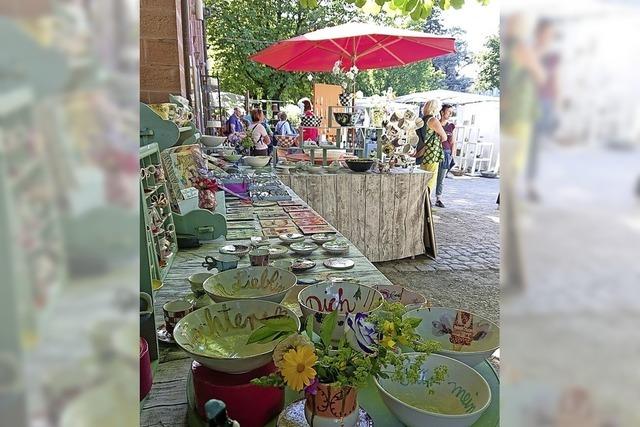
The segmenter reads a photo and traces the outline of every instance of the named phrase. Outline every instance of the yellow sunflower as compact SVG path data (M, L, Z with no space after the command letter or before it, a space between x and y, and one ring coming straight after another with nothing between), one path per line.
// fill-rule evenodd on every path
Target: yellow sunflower
M273 359L276 366L280 369L283 367L284 360L283 358L285 353L292 349L295 349L301 346L306 345L311 345L310 340L305 336L298 334L293 334L283 340L275 346L274 352Z
M288 386L296 391L300 391L306 386L310 385L316 375L316 371L313 367L317 360L317 356L315 355L313 346L309 345L304 345L288 351L284 354L281 372Z

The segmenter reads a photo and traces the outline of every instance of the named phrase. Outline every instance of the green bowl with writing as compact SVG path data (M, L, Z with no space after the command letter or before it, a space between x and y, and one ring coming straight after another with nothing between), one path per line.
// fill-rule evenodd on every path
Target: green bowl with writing
M203 287L206 293L216 302L239 300L263 300L277 303L281 302L285 295L297 282L296 275L287 270L270 266L254 266L224 271L212 276L204 282Z
M435 354L430 354L420 367L419 378L416 383L395 381L390 378L386 379L376 378L375 383L384 403L393 414L404 424L409 427L467 427L473 425L490 405L491 399L491 391L488 383L479 373L465 364L449 357ZM435 368L444 365L447 369L447 375L444 381L431 387L431 393L428 392L426 382L433 374ZM413 364L419 353L409 353L410 360L406 363ZM394 369L391 365L384 370L391 374Z
M261 326L263 319L279 316L291 319L300 329L300 322L296 314L282 305L271 302L259 300L240 300L221 303L215 303L189 313L178 322L174 330L174 338L177 344L194 359L205 366L216 371L232 374L246 373L265 365L271 361L274 348L280 340L276 340L266 343L257 343L247 344L247 340L253 331Z

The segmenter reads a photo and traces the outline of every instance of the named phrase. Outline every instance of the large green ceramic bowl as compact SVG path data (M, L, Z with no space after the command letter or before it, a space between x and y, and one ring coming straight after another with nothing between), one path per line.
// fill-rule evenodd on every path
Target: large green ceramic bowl
M266 301L256 300L240 300L228 302L212 304L188 314L179 321L174 330L174 339L179 346L198 362L216 371L233 374L245 373L263 366L271 361L273 351L279 340L263 344L245 344L252 331L261 326L260 320L273 316L284 316L294 319L299 329L300 323L296 314L282 305Z
M491 392L487 381L477 372L463 363L445 356L432 354L424 362L421 367L420 381L414 384L397 382L390 379L375 379L375 383L384 403L392 413L408 427L468 427L478 420L482 414L489 406L491 399ZM424 381L431 377L435 368L442 365L446 366L448 371L446 379L442 383L432 386L432 394L428 393ZM412 361L420 353L408 353ZM393 371L393 367L389 367L389 371Z
M476 314L452 308L440 307L429 307L410 311L404 316L423 319L416 331L424 340L434 340L440 343L442 348L438 353L458 360L472 367L477 365L490 356L499 346L499 327L494 323Z
M203 287L206 293L216 302L220 302L236 300L263 300L277 303L281 302L288 290L296 284L297 278L292 272L279 268L268 266L254 266L229 270L213 275L204 282Z

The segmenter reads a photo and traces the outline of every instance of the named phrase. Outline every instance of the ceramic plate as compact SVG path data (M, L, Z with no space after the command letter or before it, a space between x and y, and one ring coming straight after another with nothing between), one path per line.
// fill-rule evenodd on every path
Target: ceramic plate
M298 253L309 254L318 249L318 245L314 243L302 242L291 243L290 248L291 250Z
M331 241L329 242L323 243L322 246L324 250L330 253L337 253L335 254L347 253L349 249L349 245L345 242Z
M305 236L299 233L286 233L278 235L279 239L286 243L290 243L303 241Z
M301 272L309 270L316 266L316 264L314 261L306 259L297 259L293 262L292 266L292 270L295 272Z
M305 399L302 399L291 404L282 411L278 417L276 427L308 427L309 425L306 420L304 412ZM373 427L374 425L373 419L368 414L365 410L360 407L359 410L359 418L356 427Z
M278 257L283 255L287 253L289 249L285 246L281 245L272 245L267 248L269 251L269 256L272 257Z
M354 267L355 263L353 260L345 258L332 258L324 261L323 264L328 268L340 270L350 269L350 268Z
M268 237L260 236L254 236L252 237L251 238L251 243L252 245L257 247L269 245L269 241Z
M289 259L279 259L281 260L276 260L271 262L270 265L273 267L279 268L281 269L290 271L293 263L293 261Z
M329 242L335 240L336 236L332 234L320 233L319 234L315 234L311 236L311 240L315 241L314 242L322 244L322 243Z
M235 255L240 257L248 253L250 249L249 246L243 245L227 245L220 248L219 252L223 254L228 254Z
M278 204L274 201L254 201L253 204L255 206L262 207L275 206Z

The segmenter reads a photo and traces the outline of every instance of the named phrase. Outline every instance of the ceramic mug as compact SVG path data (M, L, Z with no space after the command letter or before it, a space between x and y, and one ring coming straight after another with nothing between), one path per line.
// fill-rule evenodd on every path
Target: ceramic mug
M152 299L150 295L144 292L140 292L140 317L145 318L153 314L153 304Z
M269 250L265 248L257 248L249 251L249 257L251 266L268 266L269 262Z
M163 305L163 310L165 325L165 327L168 333L173 334L174 329L179 320L194 310L194 305L187 301L180 299L176 299L168 302Z
M227 254L217 254L205 257L205 261L201 264L209 270L216 268L220 272L232 269L237 268L240 258L238 256Z

